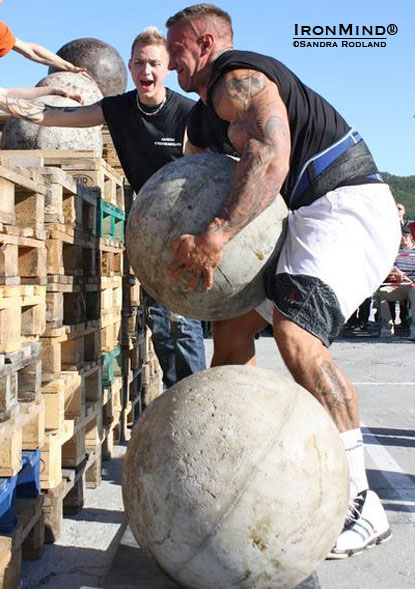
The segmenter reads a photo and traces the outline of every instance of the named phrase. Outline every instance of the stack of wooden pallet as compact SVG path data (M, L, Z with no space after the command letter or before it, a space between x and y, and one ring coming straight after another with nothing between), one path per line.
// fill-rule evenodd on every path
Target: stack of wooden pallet
M63 513L73 514L83 506L85 486L95 487L101 482L101 460L110 458L113 445L125 437L127 427L134 423L144 407L161 392L161 373L145 325L139 284L132 271L125 250L125 221L134 196L126 184L112 145L108 142L105 152L117 168L90 152L27 150L0 151L0 420L0 588L18 586L21 557L39 558L45 542L57 540L61 532Z
M1 208L0 213L0 586L8 587L17 586L20 575L20 566L22 554L27 558L38 558L42 553L44 541L43 497L40 491L41 450L45 437L45 407L41 389L41 347L40 336L45 329L46 317L46 255L44 221L44 207L46 195L46 188L40 176L35 176L9 163L3 163L0 167Z

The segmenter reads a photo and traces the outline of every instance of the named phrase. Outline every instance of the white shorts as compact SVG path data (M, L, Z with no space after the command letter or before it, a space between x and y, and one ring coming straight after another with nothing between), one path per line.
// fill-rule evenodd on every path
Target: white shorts
M399 247L401 235L400 226L395 202L387 185L382 183L340 187L315 201L311 204L289 212L287 235L274 274L303 275L317 278L332 289L337 298L340 310L345 320L355 311L357 307L379 287L391 269ZM271 324L274 305L284 314L276 301L267 299L256 308L257 312Z

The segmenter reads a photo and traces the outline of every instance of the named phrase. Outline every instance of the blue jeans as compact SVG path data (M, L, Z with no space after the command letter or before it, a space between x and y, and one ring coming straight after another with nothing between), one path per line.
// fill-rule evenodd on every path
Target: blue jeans
M153 345L163 373L163 383L165 388L169 388L183 378L206 368L205 352L202 325L200 321L188 318L169 312L168 308L155 300L143 290L143 296L146 312L146 324L151 329Z

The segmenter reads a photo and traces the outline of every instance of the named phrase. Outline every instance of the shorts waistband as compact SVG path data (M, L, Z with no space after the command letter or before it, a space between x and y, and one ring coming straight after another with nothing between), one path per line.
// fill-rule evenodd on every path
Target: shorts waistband
M293 203L303 195L311 187L313 183L328 167L353 146L363 141L363 139L357 131L351 129L346 135L332 145L309 160L305 163L292 192L290 200ZM376 181L382 182L382 177L378 174L368 174L367 177Z

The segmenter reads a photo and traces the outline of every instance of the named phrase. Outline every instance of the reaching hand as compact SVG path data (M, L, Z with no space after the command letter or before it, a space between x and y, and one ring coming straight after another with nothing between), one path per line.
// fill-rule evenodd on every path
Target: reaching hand
M196 236L189 234L184 234L174 241L171 246L176 255L176 259L171 264L169 268L169 275L172 281L176 281L183 277L187 282L187 290L195 290L199 282L200 278L203 278L205 290L211 290L214 283L213 275L222 258L225 241L221 232L207 232Z
M52 87L51 86L49 94L52 95L56 95L66 97L71 99L74 100L82 105L84 102L83 97L78 93L73 92L58 88Z
M90 81L94 83L96 86L96 82L93 78L88 72L86 68L82 67L74 66L72 66L70 70L67 70L73 73L78 73L82 75Z

